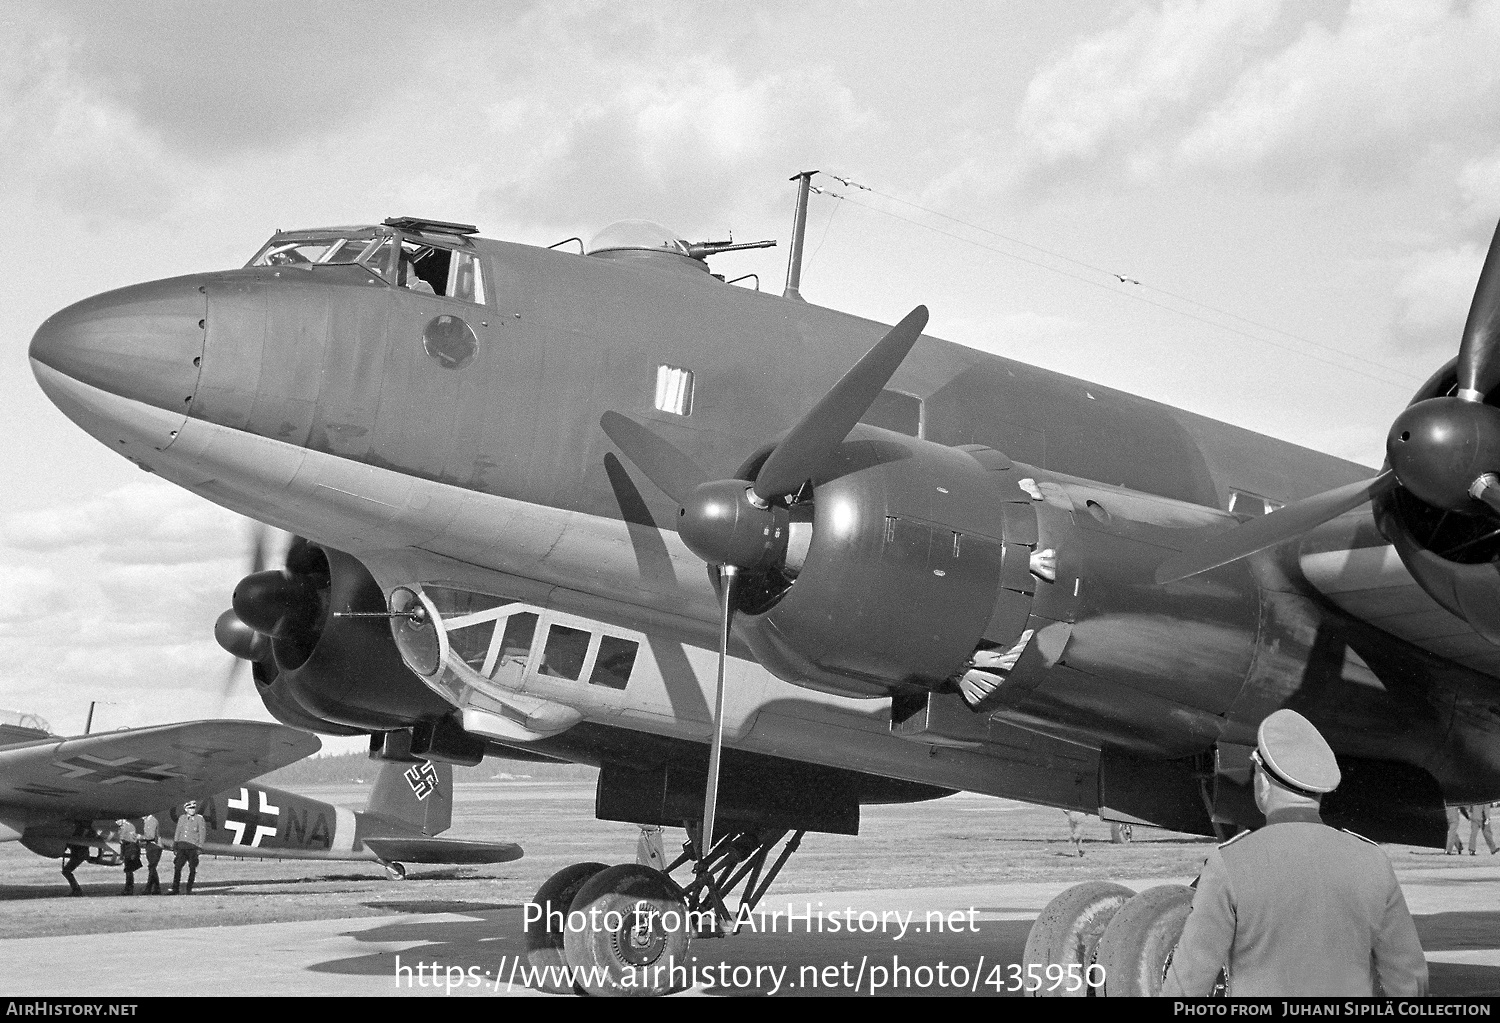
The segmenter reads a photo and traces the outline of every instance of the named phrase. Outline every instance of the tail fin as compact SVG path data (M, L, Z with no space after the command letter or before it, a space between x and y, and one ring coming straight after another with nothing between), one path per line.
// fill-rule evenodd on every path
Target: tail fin
M421 761L414 763L387 761L380 767L365 812L410 831L428 836L438 835L451 826L453 791L453 768L449 763Z

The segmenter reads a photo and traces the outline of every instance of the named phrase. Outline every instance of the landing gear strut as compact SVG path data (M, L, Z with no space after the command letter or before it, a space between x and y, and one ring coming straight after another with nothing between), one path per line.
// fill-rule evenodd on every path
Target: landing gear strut
M752 832L731 833L719 839L702 858L694 856L700 841L700 829L691 827L682 854L666 868L667 874L696 859L693 878L684 893L689 909L697 912L701 919L716 921L716 934L737 933L744 920L760 902L790 857L799 847L805 831L790 832L784 829L763 836ZM738 905L732 913L725 900L742 886ZM772 851L785 838L785 843L767 871L766 864Z

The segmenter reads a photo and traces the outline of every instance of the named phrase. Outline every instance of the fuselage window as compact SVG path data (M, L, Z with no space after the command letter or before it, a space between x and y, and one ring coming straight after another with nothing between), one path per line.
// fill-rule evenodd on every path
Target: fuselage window
M590 684L621 690L625 689L629 680L639 645L633 641L604 634L601 639L594 667L589 680Z
M496 652L496 663L487 674L491 673L498 669L510 668L515 672L523 671L530 654L534 634L539 616L533 612L523 612L509 616L500 645Z
M860 422L914 437L920 436L922 421L922 401L915 396L901 392L886 389L881 391L867 412L861 417Z
M401 244L400 262L396 279L398 286L414 291L480 304L485 303L485 291L481 264L474 254L407 240Z
M449 640L452 651L456 654L472 668L478 671L482 670L488 653L494 628L494 620L463 628L453 628L449 630Z
M689 370L661 364L657 369L654 407L658 410L681 416L691 415L693 399L693 373Z
M590 636L589 632L552 623L549 630L543 661L538 670L539 674L574 680L579 678L588 647Z

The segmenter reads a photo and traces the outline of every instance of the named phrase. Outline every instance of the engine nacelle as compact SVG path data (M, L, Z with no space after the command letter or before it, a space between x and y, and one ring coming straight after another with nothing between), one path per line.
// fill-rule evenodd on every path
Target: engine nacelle
M327 581L317 618L294 638L273 640L273 658L254 662L255 680L268 711L285 723L329 734L350 734L398 729L424 722L438 722L453 710L404 666L385 619L338 617L335 612L346 611L383 613L387 606L380 586L359 561L349 554L307 543L303 558L310 562L322 561ZM307 573L324 578L322 570Z
M879 697L916 686L939 687L963 668L982 638L1012 643L1025 627L1024 613L990 630L1000 594L1007 588L1018 594L1033 590L1030 561L1037 537L1033 498L1018 483L1019 475L1005 455L982 447L953 448L862 425L853 432L813 488L810 521L807 502L793 506L789 566L784 575L742 583L738 628L758 659L772 673L789 682L845 696Z

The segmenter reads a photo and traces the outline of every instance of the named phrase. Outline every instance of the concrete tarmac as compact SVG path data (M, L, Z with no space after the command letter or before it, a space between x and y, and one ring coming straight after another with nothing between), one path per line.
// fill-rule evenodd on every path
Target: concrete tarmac
M538 994L527 978L520 904L465 912L426 913L415 911L401 915L0 940L4 994L12 996L289 995L444 997ZM684 965L692 993L780 995L1014 995L1027 932L1041 908L1071 882L1049 881L789 894L773 892L764 902L754 928L727 939L694 941ZM1432 995L1500 997L1500 874L1486 868L1401 871L1401 880L1430 964ZM1139 890L1171 880L1157 879L1124 883Z

